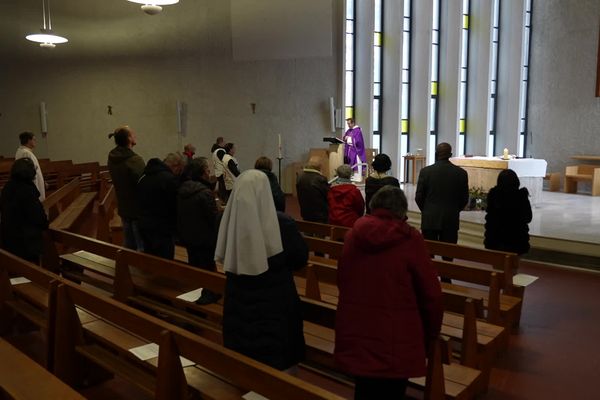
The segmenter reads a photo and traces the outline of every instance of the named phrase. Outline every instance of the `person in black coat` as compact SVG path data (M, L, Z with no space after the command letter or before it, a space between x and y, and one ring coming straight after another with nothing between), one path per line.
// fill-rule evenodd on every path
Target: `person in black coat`
M15 161L11 169L10 179L4 187L0 196L0 237L2 248L15 255L31 262L38 264L43 248L43 231L48 228L48 220L43 207L39 199L40 194L34 183L36 173L35 166L30 158L22 158Z
M214 258L218 227L217 223L218 211L214 194L210 187L209 176L209 168L207 158L200 157L192 160L186 168L190 179L184 182L179 188L177 198L177 226L179 241L187 248L188 264L216 272L216 266Z
M312 157L307 164L303 171L299 176L296 184L298 200L300 207L301 215L304 220L312 222L328 223L328 198L329 184L326 179L321 173L321 164L320 159L316 157Z
M139 220L138 224L144 245L144 252L168 259L174 259L174 237L176 232L177 216L176 206L177 202L177 192L179 185L179 176L187 163L181 154L171 153L166 157L164 162L157 158L150 159L147 164L137 186L137 190L139 206Z
M529 243L528 224L532 219L532 212L527 188L520 188L519 178L513 170L505 169L500 172L497 179L497 185L490 190L487 197L487 202L484 245L488 249L511 252L519 254L527 253L530 247Z
M273 174L272 169L272 161L267 157L262 156L256 160L254 168L261 171L266 174L269 180L270 185L275 205L276 210L281 212L285 212L285 195L282 190L279 184L277 177Z
M292 218L280 212L276 212L268 180L264 173L257 170L248 170L241 174L236 181L220 225L215 258L223 263L227 278L226 284L223 315L223 344L227 347L280 370L292 368L303 359L305 350L300 302L293 277L293 270L305 266L308 259L308 249Z
M368 177L365 182L365 195L366 213L370 215L370 201L374 194L381 188L388 185L400 188L399 180L394 177L386 174L391 168L392 163L388 155L382 153L375 156L372 166L375 172Z
M421 230L425 239L453 243L457 243L458 236L460 211L464 209L468 201L469 196L468 179L466 171L450 162L449 159L452 155L452 147L447 143L441 143L436 146L435 158L437 162L420 170L415 198L417 204L422 213L421 220Z

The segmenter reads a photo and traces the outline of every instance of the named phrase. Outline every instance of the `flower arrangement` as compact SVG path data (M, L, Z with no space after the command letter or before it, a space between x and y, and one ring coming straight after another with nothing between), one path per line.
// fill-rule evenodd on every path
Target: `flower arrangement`
M470 187L469 190L469 200L467 205L465 209L471 211L485 210L487 206L487 192L481 187Z

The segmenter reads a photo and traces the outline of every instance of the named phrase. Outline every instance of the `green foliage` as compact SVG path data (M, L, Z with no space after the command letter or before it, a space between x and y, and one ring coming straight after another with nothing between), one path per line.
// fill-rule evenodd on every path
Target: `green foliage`
M469 200L466 210L485 210L487 206L487 192L481 187L470 187L469 190Z

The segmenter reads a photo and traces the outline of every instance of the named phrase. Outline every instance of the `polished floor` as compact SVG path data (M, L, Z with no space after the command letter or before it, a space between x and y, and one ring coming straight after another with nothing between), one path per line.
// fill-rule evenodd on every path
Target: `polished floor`
M600 243L600 196L594 197L588 194L570 194L559 192L543 191L540 202L533 209L533 219L529 226L531 235L558 239L573 240L590 243ZM483 224L485 220L485 211L462 211L460 219L464 221ZM409 211L420 211L414 201L416 185L408 183L401 185L409 201Z

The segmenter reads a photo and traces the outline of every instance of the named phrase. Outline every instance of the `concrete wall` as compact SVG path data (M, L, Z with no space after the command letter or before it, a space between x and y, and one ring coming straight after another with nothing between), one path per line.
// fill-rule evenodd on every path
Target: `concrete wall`
M528 153L535 158L544 158L549 162L548 170L564 172L565 165L577 163L570 156L578 154L591 154L600 155L600 98L594 97L598 51L600 4L599 0L544 0L533 2L533 13L529 105L529 132Z
M128 124L137 132L138 144L134 150L146 159L165 156L168 152L180 150L189 141L197 146L197 155L207 155L216 136L224 136L226 140L236 143L241 169L251 168L259 155L277 157L278 134L282 136L284 164L304 160L311 147L325 147L321 137L329 134L329 96L341 98L340 34L342 22L340 0L331 1L332 19L324 29L331 29L332 55L299 58L279 57L275 53L265 60L235 61L232 56L231 9L229 1L210 1L210 12L207 17L212 45L177 56L157 56L61 58L30 60L17 59L0 61L0 84L3 94L0 99L0 154L12 157L18 144L17 133L29 129L38 135L38 156L55 160L71 159L75 162L94 161L105 163L107 154L114 144L107 139L107 134L119 125ZM44 139L40 137L39 104L42 100L47 104L49 135ZM176 100L185 102L184 125L187 137L177 135ZM112 106L112 116L107 113L108 105Z

